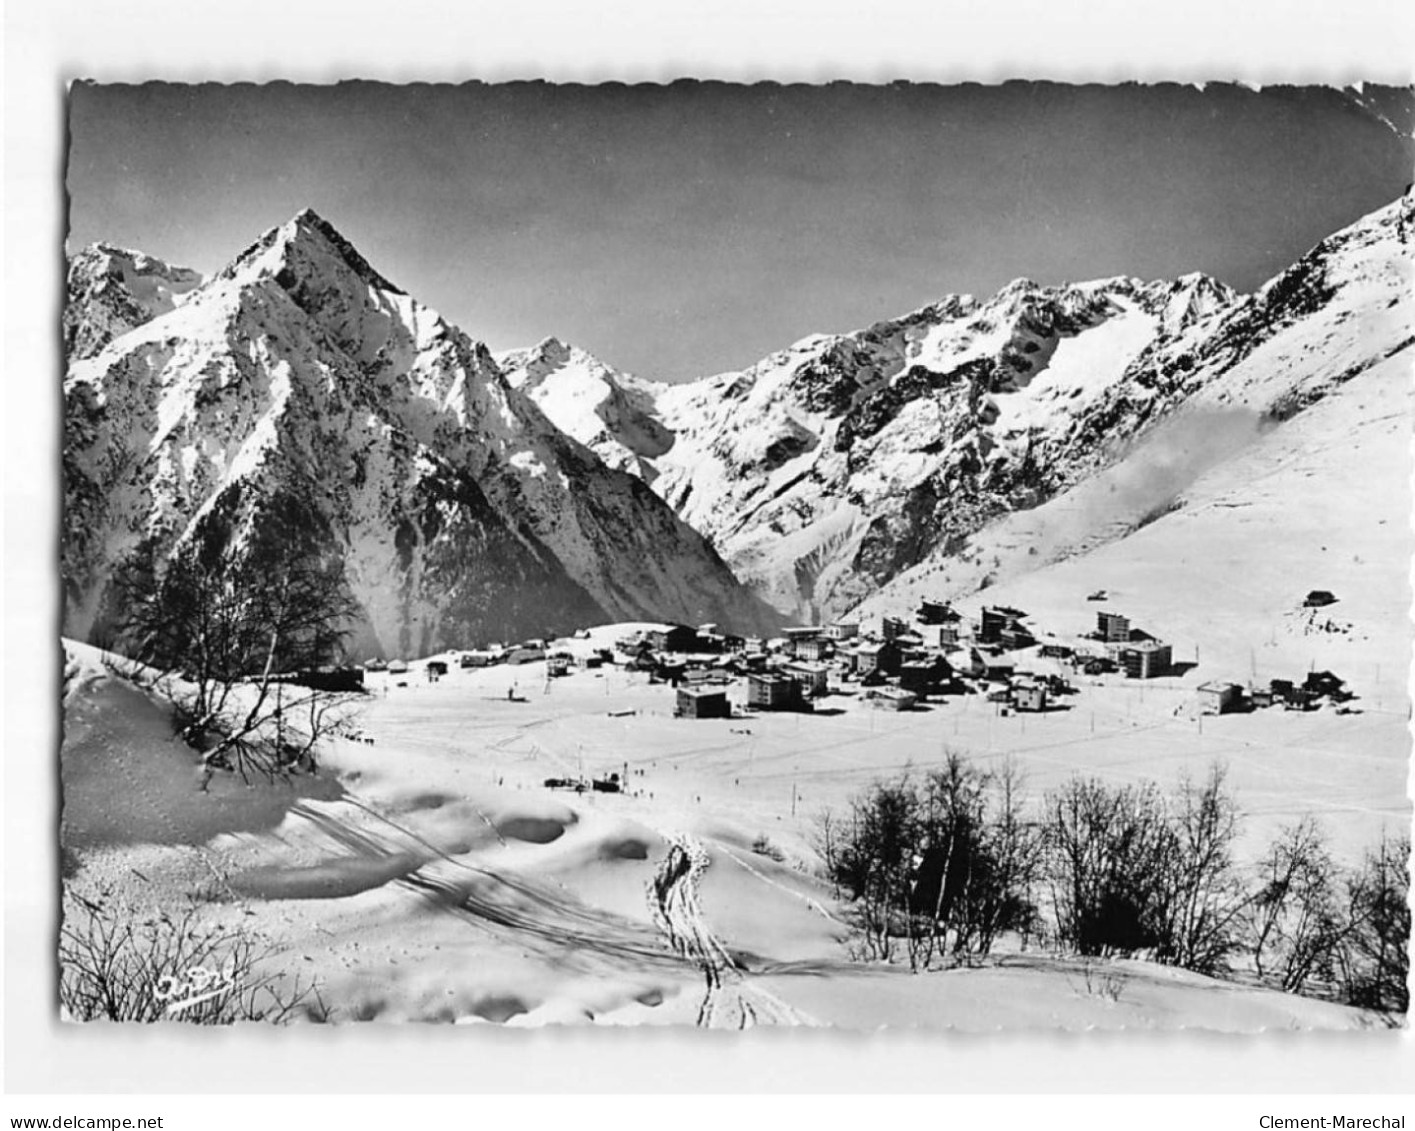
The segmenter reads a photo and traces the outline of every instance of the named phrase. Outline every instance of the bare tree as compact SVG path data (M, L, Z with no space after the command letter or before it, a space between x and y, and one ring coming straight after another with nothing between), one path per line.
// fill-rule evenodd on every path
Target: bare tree
M1162 799L1154 785L1111 787L1097 780L1074 778L1046 798L1045 834L1048 847L1048 872L1058 937L1081 955L1098 956L1155 948L1162 939L1159 918L1164 892L1164 879L1169 840Z
M876 784L852 802L848 823L824 813L819 822L818 843L835 887L855 901L868 957L890 959L900 938L912 970L928 969L938 956L965 961L988 953L1000 932L1031 927L1037 914L1029 892L1038 872L1041 844L1038 830L1022 818L1020 780L1011 765L1000 774L980 771L959 754L949 752L944 763L915 784L907 773L894 781Z
M1214 762L1202 782L1196 784L1187 774L1181 779L1168 824L1170 833L1163 870L1157 959L1202 973L1215 974L1225 969L1228 957L1241 946L1242 916L1249 900L1231 852L1239 831L1239 814L1235 800L1225 785L1226 769Z
M338 659L356 606L346 591L336 564L292 541L268 545L261 553L238 553L229 547L186 546L158 573L126 576L127 613L122 628L123 640L136 658L166 674L178 711L179 732L188 743L201 750L206 766L275 774L299 759L311 761L316 740L338 724L339 693L288 683L289 674L316 669Z
M1327 848L1324 834L1317 821L1309 816L1283 828L1267 850L1259 867L1259 882L1248 907L1249 943L1258 977L1275 981L1284 991L1301 993L1314 977L1329 976L1346 927L1338 905L1338 873Z
M1409 1007L1409 946L1411 930L1411 915L1409 903L1411 845L1408 837L1393 838L1383 835L1376 848L1367 852L1361 868L1348 879L1348 928L1343 937L1339 958L1347 1000L1353 1004L1384 1011L1405 1013Z

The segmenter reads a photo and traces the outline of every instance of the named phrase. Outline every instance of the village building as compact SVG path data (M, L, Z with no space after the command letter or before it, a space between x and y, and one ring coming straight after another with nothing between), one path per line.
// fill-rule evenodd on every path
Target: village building
M961 620L949 623L932 626L932 631L924 634L925 643L937 647L944 647L957 643L960 638Z
M678 688L675 713L675 717L686 718L731 718L731 707L725 689L719 686L705 685L701 686L683 685Z
M1045 658L1062 659L1069 659L1075 654L1074 649L1068 646L1053 642L1045 642L1040 649L1040 655Z
M1197 689L1201 713L1209 715L1219 715L1232 712L1238 708L1242 689L1237 684L1229 682L1214 681L1200 685Z
M938 626L948 624L956 625L961 622L961 615L954 610L948 602L924 599L916 613L916 618L920 623L930 626Z
M823 629L823 636L827 639L838 642L854 639L859 635L859 622L836 622Z
M1170 671L1172 664L1172 650L1170 645L1152 639L1129 644L1120 651L1119 662L1128 678L1149 679L1165 675Z
M989 655L983 652L983 658L986 678L993 681L1010 681L1015 672L1015 662L1009 657L998 655Z
M891 641L910 630L908 623L901 619L886 616L881 619L881 637L886 641Z
M556 678L568 676L571 662L569 657L561 655L548 657L547 664L547 676Z
M748 677L748 706L766 710L789 710L799 708L802 704L801 684L789 675L773 672L751 673Z
M922 698L930 694L939 694L952 680L952 669L948 661L940 655L936 655L901 664L899 671L899 688L915 694Z
M794 654L796 658L803 661L818 662L828 659L834 651L831 642L821 637L812 637L795 641Z
M535 647L520 646L511 650L507 656L507 662L514 665L518 665L535 662L545 659L545 652L543 648Z
M946 658L952 668L956 673L973 678L981 678L985 676L987 671L986 662L980 651L974 646L961 646L949 650L946 654Z
M696 650L698 642L698 635L695 629L682 625L673 625L651 630L647 636L647 641L654 650L661 652L692 652Z
M1096 635L1098 639L1108 642L1127 642L1131 639L1130 634L1130 622L1128 617L1117 613L1102 611L1097 613Z
M877 708L896 711L908 710L914 708L918 701L918 697L913 693L893 686L884 686L873 689L867 693L867 699L871 705Z
M1336 602L1337 599L1332 592L1324 590L1313 590L1308 593L1304 601L1304 607L1315 608L1325 607Z
M862 677L876 673L887 676L897 674L901 660L900 649L891 639L880 642L872 642L860 645L856 653L856 671Z
M408 672L409 668L406 661L400 659L396 659L388 663L387 670L390 674L404 674Z
M1014 630L1021 628L1020 621L1028 615L1022 610L1004 606L983 607L979 624L978 639L984 643L996 643L1000 641L1005 630Z
M822 663L807 661L795 661L786 665L783 670L800 683L804 692L813 698L828 695L828 685L829 667Z
M1010 686L1009 702L1016 711L1040 712L1047 710L1048 696L1048 688L1044 681L1029 677L1018 677Z
M1035 646L1037 642L1033 634L1026 628L1020 625L1011 625L1002 629L999 636L999 641L1005 649L1015 651Z
M1289 710L1309 710L1313 706L1314 696L1303 687L1297 687L1292 680L1278 679L1273 679L1270 684L1271 693L1274 700L1282 702L1285 708Z
M1351 693L1345 690L1345 682L1330 671L1314 671L1307 674L1303 683L1303 690L1313 697L1326 697L1338 702L1347 700L1354 697Z
M438 660L429 660L425 666L426 673L430 679L448 675L449 666L446 661Z

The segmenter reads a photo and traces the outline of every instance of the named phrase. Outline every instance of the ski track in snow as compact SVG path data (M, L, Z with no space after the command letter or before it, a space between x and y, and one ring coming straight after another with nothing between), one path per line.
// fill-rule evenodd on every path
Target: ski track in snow
M696 1021L700 1028L746 1029L760 1025L819 1025L815 1019L759 987L752 986L727 949L708 927L701 905L700 878L712 861L703 843L685 833L663 833L670 846L649 885L649 899L654 918L675 953L697 964L704 975L705 990Z

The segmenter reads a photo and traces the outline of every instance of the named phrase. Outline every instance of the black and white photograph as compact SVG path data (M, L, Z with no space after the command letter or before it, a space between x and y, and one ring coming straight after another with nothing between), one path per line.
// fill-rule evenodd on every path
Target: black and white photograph
M59 584L62 646L57 1013L65 1021L753 1028L1371 1030L1405 1027L1409 1000L1410 476L1415 95L1409 87L1212 83L664 83L76 83L68 90Z

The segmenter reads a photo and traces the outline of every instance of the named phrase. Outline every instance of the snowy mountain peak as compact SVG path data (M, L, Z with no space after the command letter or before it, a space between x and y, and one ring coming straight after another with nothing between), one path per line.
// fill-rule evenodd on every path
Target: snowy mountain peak
M87 246L70 258L66 284L67 299L63 320L66 354L77 359L97 353L115 337L172 310L204 282L202 274L190 269L171 265L155 257L100 241Z
M82 635L105 632L126 599L115 581L130 564L157 571L188 544L221 545L267 569L270 546L308 546L361 609L353 640L360 653L421 654L483 640L548 635L600 620L717 621L759 631L778 619L738 583L708 543L679 518L637 477L611 469L555 427L528 395L508 384L486 347L389 283L326 221L308 209L265 235L171 311L138 330L121 326L95 357L74 356L65 383L65 531L63 547L67 630ZM604 418L632 425L636 402L606 372L590 383L611 394ZM78 335L109 309L82 287L66 316ZM658 454L667 445L645 424L642 443Z
M288 290L298 289L301 283L330 282L347 272L368 286L392 295L404 295L404 291L374 269L364 256L330 223L311 208L305 208L284 224L271 229L223 270L219 277L233 279L249 277L253 274L268 274Z

